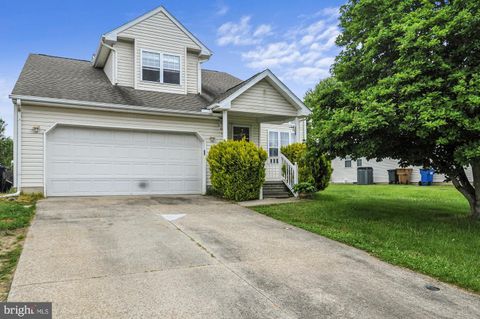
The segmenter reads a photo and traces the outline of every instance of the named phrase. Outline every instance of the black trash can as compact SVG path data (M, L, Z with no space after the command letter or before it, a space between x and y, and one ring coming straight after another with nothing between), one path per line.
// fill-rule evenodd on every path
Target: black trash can
M388 180L389 184L398 184L398 176L396 172L396 169L389 169L388 172Z
M357 184L362 185L364 185L373 184L373 168L371 167L358 167L357 170Z
M2 165L0 165L0 192L2 193L6 192L6 188L7 188L6 184L7 184L6 178L7 176L6 171L6 167L5 167Z

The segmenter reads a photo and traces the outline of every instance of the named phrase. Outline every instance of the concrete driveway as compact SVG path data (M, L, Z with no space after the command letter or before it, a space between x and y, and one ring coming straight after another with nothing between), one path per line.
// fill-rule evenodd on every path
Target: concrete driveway
M439 283L432 279L382 262L363 252L271 219L239 206L207 197L179 197L55 198L39 201L36 217L30 229L9 296L9 301L53 301L54 318L413 318L475 318L480 314L480 298L451 286ZM442 289L435 292L425 289L426 284L434 284Z

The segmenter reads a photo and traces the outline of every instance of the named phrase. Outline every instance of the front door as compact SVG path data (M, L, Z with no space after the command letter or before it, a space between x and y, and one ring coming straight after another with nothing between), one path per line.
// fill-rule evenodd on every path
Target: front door
M233 140L236 141L241 141L244 137L246 141L249 141L249 132L250 128L249 127L241 126L233 126Z

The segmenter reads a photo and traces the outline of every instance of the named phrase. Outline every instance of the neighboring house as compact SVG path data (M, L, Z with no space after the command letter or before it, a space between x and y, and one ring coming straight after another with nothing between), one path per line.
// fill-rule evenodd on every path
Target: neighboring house
M210 59L212 52L168 12L160 7L103 35L93 60L87 61L34 54L29 56L10 97L14 103L15 175L15 187L26 192L42 192L48 196L155 194L205 194L209 179L206 156L212 145L227 138L237 140L245 138L265 148L269 152L267 180L281 179L278 148L282 145L304 139L305 129L304 120L311 112L269 69L261 72L244 81L226 73L202 69L202 63Z
M333 174L332 172L331 182L336 183L357 183L357 167L373 167L373 183L388 183L388 170L399 168L398 161L391 159L384 159L383 161L369 160L362 158L355 160L348 158L335 158L332 162ZM421 178L419 171L421 167L409 167L412 168L411 183L418 183ZM441 183L445 181L445 176L442 174L434 174L434 183ZM471 169L470 167L466 171L468 177L470 181L473 181L473 177Z

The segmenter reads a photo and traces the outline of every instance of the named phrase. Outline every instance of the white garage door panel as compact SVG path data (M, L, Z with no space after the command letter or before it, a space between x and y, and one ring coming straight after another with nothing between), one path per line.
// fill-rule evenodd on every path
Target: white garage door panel
M195 135L191 134L147 132L59 126L47 135L46 169L47 183L47 196L101 195L158 194L197 194L202 192L202 150L201 143Z

